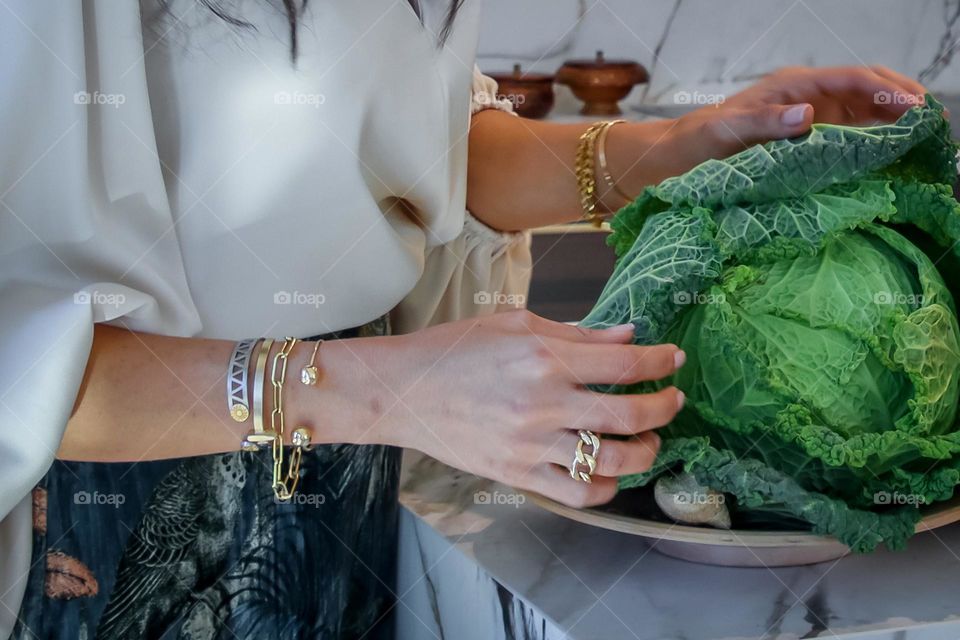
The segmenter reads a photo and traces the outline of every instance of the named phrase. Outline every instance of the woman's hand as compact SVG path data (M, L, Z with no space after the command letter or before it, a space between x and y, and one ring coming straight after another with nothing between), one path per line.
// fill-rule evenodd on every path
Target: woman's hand
M852 67L825 68L789 67L768 75L754 85L718 104L703 107L664 125L668 132L663 135L660 154L655 147L643 162L624 170L627 180L646 184L683 173L707 159L727 157L749 146L771 140L798 136L806 132L814 122L861 126L894 120L909 108L922 103L926 90L920 83L885 67ZM621 164L627 162L630 135L624 126L611 131L609 144L616 145L615 157ZM640 184L632 184L633 191L639 193ZM646 140L638 131L636 137ZM651 172L650 164L658 164Z
M802 135L815 122L859 125L892 120L921 100L926 90L919 83L883 67L850 67L822 68L790 67L776 72L718 105L704 107L677 119L626 123L611 128L605 145L610 172L622 192L635 197L646 187L689 170L707 159L726 157L756 143ZM527 120L491 110L474 115L470 134L467 203L471 212L493 228L508 230L527 229L581 218L580 195L574 170L574 160L585 125ZM613 212L628 203L598 180L602 204Z
M579 507L607 502L616 494L616 476L648 470L661 444L653 430L670 422L684 402L683 394L674 387L643 395L607 395L587 390L584 384L623 384L668 377L683 363L684 355L675 345L644 347L629 344L634 331L630 325L604 330L588 330L546 320L523 310L437 326L408 336L325 344L324 360L359 359L364 367L352 369L362 377L351 391L368 424L367 435L353 441L383 442L418 449L452 466ZM592 485L573 480L568 471L576 449L578 429L630 437L622 441L603 437ZM350 371L349 363L328 364L330 372Z

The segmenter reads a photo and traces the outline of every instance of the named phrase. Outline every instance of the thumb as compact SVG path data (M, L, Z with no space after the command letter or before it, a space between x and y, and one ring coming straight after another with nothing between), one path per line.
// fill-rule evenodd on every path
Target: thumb
M791 105L767 104L743 110L723 118L716 130L725 142L745 147L777 139L794 137L808 131L813 120L813 106L805 103Z

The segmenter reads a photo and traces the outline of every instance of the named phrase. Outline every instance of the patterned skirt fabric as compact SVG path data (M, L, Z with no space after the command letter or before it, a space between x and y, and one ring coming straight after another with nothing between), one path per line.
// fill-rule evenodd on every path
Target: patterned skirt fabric
M300 486L292 503L277 503L271 488L271 452L229 454L134 464L56 462L34 492L34 541L32 571L14 639L238 639L380 639L392 637L393 584L395 572L400 450L379 446L330 445L317 447L304 455ZM328 339L385 334L389 326L384 318L356 330L324 337Z

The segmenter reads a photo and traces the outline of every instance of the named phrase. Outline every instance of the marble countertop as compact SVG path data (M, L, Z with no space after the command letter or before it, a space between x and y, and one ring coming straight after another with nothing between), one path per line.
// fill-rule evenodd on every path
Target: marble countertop
M857 638L911 640L960 638L960 525L916 536L904 552L879 552L806 567L767 569L722 568L689 563L659 554L640 538L579 524L547 512L510 489L453 469L418 454L407 454L400 501L419 522L433 529L441 543L463 556L573 640L662 639Z

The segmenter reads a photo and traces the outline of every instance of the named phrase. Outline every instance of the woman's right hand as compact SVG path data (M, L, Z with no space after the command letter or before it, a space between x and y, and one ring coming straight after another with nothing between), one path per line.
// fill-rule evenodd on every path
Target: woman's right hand
M353 361L356 384L349 392L360 411L363 435L353 434L349 441L385 443L417 449L458 468L579 507L605 503L616 494L616 476L648 470L661 444L654 430L669 423L683 405L684 395L672 386L650 394L608 395L585 389L586 384L624 384L666 378L684 363L685 356L675 345L632 346L632 325L602 330L585 329L550 321L523 310L440 325L407 336L327 343L325 359ZM592 484L573 480L568 471L575 452L579 429L630 438L602 440Z

